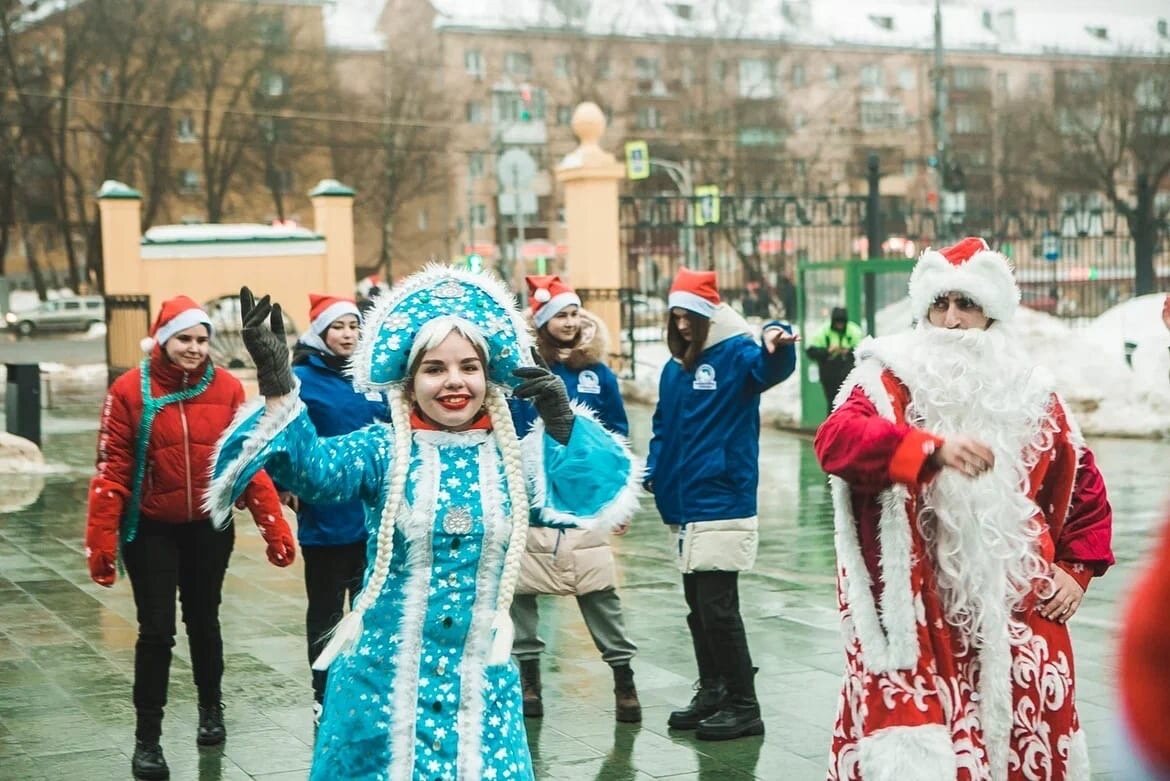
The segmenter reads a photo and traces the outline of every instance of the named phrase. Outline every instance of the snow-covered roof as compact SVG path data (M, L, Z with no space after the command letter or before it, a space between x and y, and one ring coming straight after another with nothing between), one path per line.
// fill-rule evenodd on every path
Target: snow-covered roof
M192 243L291 240L314 240L322 238L316 233L306 227L240 223L230 224L163 225L153 227L147 230L143 237L143 243Z
M432 0L438 29L534 32L564 30L587 34L642 38L680 37L770 41L817 46L829 45L926 49L933 47L933 0L641 0L637 4L621 0ZM1039 10L1015 7L1011 2L970 0L942 4L944 46L950 51L986 51L1022 55L1067 54L1083 56L1170 55L1170 39L1158 27L1169 15L1126 13L1105 4L1093 10ZM366 0L338 0L341 4Z
M356 51L380 51L385 49L386 43L384 36L378 29L378 21L385 5L386 0L336 0L322 9L326 44L329 48Z

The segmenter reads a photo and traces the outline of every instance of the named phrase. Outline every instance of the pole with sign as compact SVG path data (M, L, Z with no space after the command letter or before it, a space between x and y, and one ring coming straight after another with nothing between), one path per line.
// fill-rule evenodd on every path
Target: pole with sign
M693 219L694 225L698 227L710 224L718 224L720 220L720 188L716 185L703 185L695 188L694 193L696 197Z
M625 149L627 178L631 180L639 180L648 178L650 174L650 160L647 142L643 140L626 142Z

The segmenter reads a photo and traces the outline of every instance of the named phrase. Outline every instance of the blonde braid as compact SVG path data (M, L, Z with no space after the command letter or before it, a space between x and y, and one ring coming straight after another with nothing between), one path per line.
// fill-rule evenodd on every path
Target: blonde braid
M363 612L374 604L388 576L393 550L393 539L396 517L405 500L405 486L410 464L411 447L410 402L400 388L389 393L389 407L394 438L394 455L391 470L391 479L377 534L377 549L370 579L356 601L354 609Z
M509 409L502 392L494 387L489 393L486 401L496 441L503 457L504 469L511 507L511 534L497 596L497 612L507 613L511 605L527 540L529 505L519 443Z
M410 403L400 388L389 392L389 406L394 439L390 481L377 532L377 549L370 579L355 601L353 608L334 628L325 647L311 666L316 670L326 670L337 656L350 650L356 645L363 631L363 615L375 603L389 574L396 517L405 499L405 487L411 452Z

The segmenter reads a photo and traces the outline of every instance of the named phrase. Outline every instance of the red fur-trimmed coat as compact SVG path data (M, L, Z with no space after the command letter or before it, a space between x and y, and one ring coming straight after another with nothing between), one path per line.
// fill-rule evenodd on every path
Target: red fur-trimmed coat
M921 488L934 477L926 457L942 440L905 422L908 389L888 370L872 364L854 373L856 384L817 433L816 449L823 468L830 474L834 492L839 599L846 650L846 669L833 740L829 778L910 781L1033 779L1089 779L1087 747L1076 713L1072 649L1067 626L1046 620L1030 606L1020 618L1032 631L1032 637L995 660L986 650L961 650L956 631L947 623L926 544L916 523ZM1030 496L1041 510L1041 554L1084 585L1114 562L1110 547L1112 515L1092 452L1084 447L1059 398L1053 394L1050 407L1055 438L1031 471ZM981 681L980 670L995 667L1004 672L997 681Z

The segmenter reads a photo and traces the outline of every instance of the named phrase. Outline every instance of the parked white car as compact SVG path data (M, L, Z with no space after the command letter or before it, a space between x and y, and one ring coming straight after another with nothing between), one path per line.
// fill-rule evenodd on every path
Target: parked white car
M6 326L22 335L27 336L39 331L85 331L95 324L105 323L105 312L104 299L100 296L82 296L84 297L62 298L43 302L33 309L19 312L10 312L5 315Z

